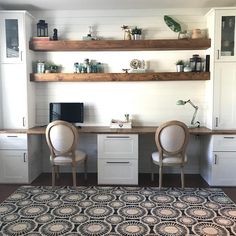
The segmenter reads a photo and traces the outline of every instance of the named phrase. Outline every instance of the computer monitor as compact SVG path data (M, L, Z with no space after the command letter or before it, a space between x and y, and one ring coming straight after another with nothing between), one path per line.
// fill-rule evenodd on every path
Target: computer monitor
M49 106L49 118L50 122L54 121L55 120L63 120L72 123L83 123L84 121L84 105L83 103L73 102L69 102L65 103L50 103Z

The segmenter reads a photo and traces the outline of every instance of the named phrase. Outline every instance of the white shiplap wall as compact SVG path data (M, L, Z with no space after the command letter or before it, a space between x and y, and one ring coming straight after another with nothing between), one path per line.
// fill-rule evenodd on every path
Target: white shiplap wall
M123 82L67 83L42 83L36 85L36 123L42 125L48 123L48 106L49 102L63 101L81 101L85 103L85 125L109 125L110 118L123 118L123 114L127 113L131 114L135 124L148 125L158 125L162 122L174 118L182 120L188 123L191 119L193 111L191 105L181 106L176 106L176 100L181 99L190 99L199 106L198 118L203 125L205 122L205 86L205 81L185 81L183 82ZM181 23L185 30L186 29L190 31L195 28L206 29L206 20L204 16L205 10L190 9L182 11L178 9L157 9L155 10L127 10L81 11L59 11L31 12L36 18L36 20L45 19L49 26L49 32L53 32L53 28L58 28L59 39L80 39L88 33L88 26L93 25L96 29L97 35L104 38L122 39L123 33L121 29L121 25L126 24L133 27L136 26L143 28L144 32L144 38L148 39L157 38L176 38L177 34L171 31L164 22L163 17L166 13ZM139 51L137 52L66 52L36 53L38 59L49 61L62 65L64 72L73 72L73 62L82 62L86 58L94 59L105 64L105 72L121 72L123 68L129 68L129 64L132 59L136 58L146 60L148 69L155 71L175 71L175 64L176 60L181 59L188 60L195 52L205 58L205 51L159 51L149 52Z
M206 120L205 115L209 105L205 102L206 94L206 81L194 81L168 82L89 82L65 83L61 82L53 83L36 83L36 124L41 125L48 124L48 105L50 102L71 101L85 102L85 121L84 125L109 125L111 118L124 118L124 113L129 113L135 125L158 125L162 122L172 119L179 119L189 124L191 120L193 112L193 108L188 104L184 106L177 106L176 101L180 99L186 100L191 99L199 108L197 119L204 125ZM120 27L124 24L132 27L137 26L143 28L144 36L142 36L146 39L177 38L177 34L171 31L164 22L163 17L165 14L171 16L179 22L180 22L184 29L191 31L192 29L199 28L206 31L206 20L204 16L206 11L203 9L152 9L148 10L113 10L73 11L45 11L31 12L36 18L36 20L45 19L49 26L50 37L52 36L53 28L57 28L60 39L80 39L88 33L88 28L91 24L96 31L97 36L107 39L123 39L123 33ZM137 52L64 52L36 53L36 58L42 60L47 60L63 66L63 72L73 72L73 62L81 62L86 58L94 59L105 64L105 72L121 72L123 68L129 68L130 61L135 58L144 59L147 63L148 69L155 71L175 71L175 62L179 59L187 60L194 54L198 54L205 58L205 51L155 51L149 52L139 51ZM154 147L151 144L149 148L146 144L152 142L152 136L146 136L140 144L141 155L140 156L140 172L149 172L149 165L145 165L146 160L150 158L150 154ZM191 138L190 153L194 153L192 156L193 164L189 168L190 172L198 172L199 165L195 158L198 154L197 150L200 148L199 142ZM90 156L90 171L96 171L96 150ZM85 144L85 149L90 150L94 150L94 144L96 147L96 139L92 136L93 143ZM49 164L45 164L45 171Z

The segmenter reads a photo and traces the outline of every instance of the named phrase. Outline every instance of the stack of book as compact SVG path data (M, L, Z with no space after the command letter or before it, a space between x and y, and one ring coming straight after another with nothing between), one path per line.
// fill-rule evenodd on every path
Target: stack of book
M36 37L32 37L32 41L49 41L50 39L50 37L40 37L34 36Z
M132 123L131 121L127 122L127 121L116 120L112 119L110 124L110 128L117 128L115 129L120 128L130 128L128 129L132 128Z

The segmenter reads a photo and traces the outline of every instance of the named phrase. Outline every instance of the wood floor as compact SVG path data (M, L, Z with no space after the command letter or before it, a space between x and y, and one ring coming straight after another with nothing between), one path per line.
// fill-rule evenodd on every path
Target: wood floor
M193 174L185 174L185 187L210 187L204 180L201 176L196 174L192 175ZM23 184L0 184L0 202L4 201L4 200L20 186ZM173 174L163 175L163 187L180 187L180 176ZM88 174L88 179L89 180L85 181L83 175L77 175L77 186L88 186L97 185L97 176L94 172L94 174ZM51 186L51 174L47 173L43 173L34 181L33 181L31 185L38 186ZM139 186L158 186L158 175L155 176L155 181L151 183L150 174L139 174ZM56 185L65 186L72 186L72 175L68 173L62 173L57 181L56 179ZM222 189L236 204L236 187L222 187Z

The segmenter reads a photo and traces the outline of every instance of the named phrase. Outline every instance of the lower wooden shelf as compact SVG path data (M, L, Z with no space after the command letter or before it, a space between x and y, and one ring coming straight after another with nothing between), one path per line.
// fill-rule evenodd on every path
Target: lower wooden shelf
M210 72L157 72L155 73L39 73L35 74L35 73L30 74L30 81L37 82L95 82L116 81L183 81L190 80L188 81L195 80L210 80Z

